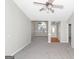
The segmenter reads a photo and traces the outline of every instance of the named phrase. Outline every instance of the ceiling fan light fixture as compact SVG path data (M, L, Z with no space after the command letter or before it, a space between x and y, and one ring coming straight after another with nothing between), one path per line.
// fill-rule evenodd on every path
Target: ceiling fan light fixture
M64 7L61 5L56 5L52 3L56 0L49 0L45 3L34 2L34 4L37 4L44 5L44 7L40 9L40 11L45 10L47 10L47 12L50 11L53 13L54 13L54 9L51 8L58 8L62 9Z
M49 10L53 13L54 13L54 9L49 8L51 9Z

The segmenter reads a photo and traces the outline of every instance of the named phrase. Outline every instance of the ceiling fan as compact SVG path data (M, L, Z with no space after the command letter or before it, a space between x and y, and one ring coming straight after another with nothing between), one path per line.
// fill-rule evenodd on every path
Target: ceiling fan
M51 8L58 8L62 9L64 7L61 5L56 5L52 3L56 0L48 0L46 3L34 2L34 4L38 4L46 6L40 9L40 11L42 11L46 9L50 10L53 14L54 12L55 11Z

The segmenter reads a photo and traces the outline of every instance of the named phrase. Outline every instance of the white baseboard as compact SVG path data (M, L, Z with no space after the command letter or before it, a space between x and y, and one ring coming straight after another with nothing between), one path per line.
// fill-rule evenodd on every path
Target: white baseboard
M29 43L20 48L14 52L10 55L8 56L13 56L24 48L32 42L29 42Z
M59 41L62 43L68 43L68 41Z

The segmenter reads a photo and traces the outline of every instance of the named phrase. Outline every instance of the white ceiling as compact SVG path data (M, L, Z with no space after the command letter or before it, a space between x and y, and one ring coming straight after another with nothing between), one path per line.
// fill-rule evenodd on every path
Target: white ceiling
M57 20L55 21L63 20L67 20L72 13L73 11L74 0L55 0L53 4L62 5L65 7L62 9L54 8L54 13L49 12L48 14L47 11L41 11L41 12L38 10L44 6L40 5L42 6L38 5L36 5L32 2L39 2L44 3L48 0L14 0L14 1L19 7L26 15L27 16L32 20L44 20L42 21L46 20L50 20L54 21Z

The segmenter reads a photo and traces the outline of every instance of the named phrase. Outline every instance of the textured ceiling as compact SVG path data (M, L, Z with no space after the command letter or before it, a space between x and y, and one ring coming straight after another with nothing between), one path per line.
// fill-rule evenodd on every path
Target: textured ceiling
M63 20L67 20L72 13L73 11L73 7L74 1L72 0L55 0L53 4L62 5L65 7L63 9L55 8L54 9L54 13L51 13L50 10L48 14L47 11L41 11L40 13L39 9L43 7L42 5L36 5L32 2L39 2L44 3L48 0L14 0L14 1L19 7L26 15L27 16L32 20L40 20L44 21L47 20L58 21Z

